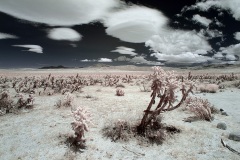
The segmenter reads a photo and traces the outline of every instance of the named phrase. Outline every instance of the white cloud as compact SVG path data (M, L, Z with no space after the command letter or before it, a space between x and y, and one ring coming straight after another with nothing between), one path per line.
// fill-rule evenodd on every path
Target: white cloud
M132 58L132 60L131 58L129 62L135 63L137 64L141 64L156 65L164 65L160 62L150 61L146 60L143 56L136 56Z
M3 39L17 39L19 37L16 36L4 33L1 33L0 31L0 40Z
M214 29L216 30L205 29L207 30L201 29L198 34L199 36L204 37L208 39L210 39L218 37L223 37L223 33L221 31Z
M221 47L219 52L217 53L225 53L233 55L237 55L240 56L240 42L239 44L231 45L227 47Z
M123 41L135 43L141 43L146 41L152 36L159 33L160 29L166 25L168 21L168 20L162 13L157 10L148 8L143 6L131 6L129 7L121 10L111 14L105 19L104 23L107 28L106 31L107 34L112 36L118 38Z
M200 16L200 15L197 14L193 16L192 20L193 20L205 26L206 27L210 26L208 25L213 21L209 19L208 19L205 17Z
M77 41L81 40L82 36L77 32L74 30L70 28L56 28L49 30L48 38L49 37L50 39L57 40L64 40L73 41Z
M130 61L132 59L125 57L127 56L120 56L115 59L113 60L116 61L123 62Z
M167 30L169 31L162 32L161 34L153 36L150 40L146 41L145 45L148 47L152 47L150 48L155 52L160 52L164 54L167 54L172 55L170 54L177 55L182 54L188 52L193 52L191 53L197 52L201 49L201 52L206 52L212 49L211 47L206 40L202 37L198 36L195 32L191 31L171 30Z
M44 23L49 25L68 26L80 24L85 24L101 19L109 13L112 8L120 5L120 0L65 0L61 1L57 0L0 0L0 11L8 14L18 18L34 22Z
M150 55L154 57L155 57L159 60L163 61L179 63L203 63L209 61L213 60L212 59L212 58L205 56L203 56L189 52L184 53L179 55L169 54L154 53Z
M97 61L100 62L112 62L112 59L106 58L101 58Z
M21 51L26 51L38 53L43 53L43 48L41 46L37 45L11 45L15 47L20 47L27 48L27 50L23 50Z
M236 59L236 57L234 55L228 54L224 57L226 57L226 60L231 61L235 61Z
M234 35L235 39L240 41L240 32L236 32Z
M187 9L188 10L195 9L197 8L203 11L206 11L213 7L220 8L225 10L229 10L233 16L236 20L240 20L240 1L238 0L206 0L208 1L199 2L192 6Z
M82 62L92 62L96 60L83 59L85 60L79 60Z
M134 52L136 50L134 49L122 46L118 47L117 48L117 49L110 52L116 52L122 54L133 56L136 56L138 54Z
M222 53L217 53L215 54L214 54L213 58L219 59L223 59L224 57Z

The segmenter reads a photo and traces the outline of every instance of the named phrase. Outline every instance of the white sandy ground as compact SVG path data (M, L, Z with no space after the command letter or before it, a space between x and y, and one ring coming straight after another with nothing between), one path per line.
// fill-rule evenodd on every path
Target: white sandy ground
M182 130L182 132L173 136L168 138L162 145L155 145L144 143L139 143L137 140L133 139L128 142L113 142L109 139L103 138L101 129L109 123L115 122L119 119L124 119L133 122L142 117L142 111L145 110L150 100L150 92L141 92L138 86L125 84L125 96L119 97L115 95L116 87L88 86L83 88L84 93L75 93L75 105L88 108L92 112L95 126L91 128L89 132L86 132L87 148L84 152L75 154L69 151L68 147L64 143L65 139L64 135L68 135L73 134L70 123L73 121L70 108L61 108L59 109L54 106L58 99L63 97L60 94L51 96L36 96L33 110L25 110L18 114L8 114L0 117L0 160L63 160L67 159L92 160L102 160L107 159L126 160L139 159L154 160L158 159L165 160L173 160L177 159L182 160L240 160L239 156L229 151L221 145L220 140L222 138L233 148L240 151L240 142L229 140L227 137L230 132L236 131L240 132L240 90L232 88L227 89L223 92L202 94L197 92L196 95L206 98L216 107L224 109L230 116L225 116L218 114L214 116L215 118L213 122L200 121L189 123L183 122L182 119L193 115L190 112L184 111L180 108L170 112L163 113L163 122L169 125L173 125ZM139 71L141 72L121 70L82 69L80 70L17 70L0 70L0 76L6 75L10 76L21 76L40 75L47 76L50 72L54 75L59 75L63 74L68 75L79 73L86 74L105 73L134 74L152 73L148 71ZM227 125L227 130L221 130L215 127L220 122L225 122ZM85 98L86 94L94 98ZM135 154L132 152L144 154L144 155ZM97 92L98 88L102 91ZM214 69L214 73L218 72ZM227 72L232 72L228 69ZM217 71L222 72L222 70Z

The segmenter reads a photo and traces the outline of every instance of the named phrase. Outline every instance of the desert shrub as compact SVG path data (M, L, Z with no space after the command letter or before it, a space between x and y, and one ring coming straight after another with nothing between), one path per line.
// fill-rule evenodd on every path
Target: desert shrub
M206 93L204 92L209 93L216 93L219 88L220 87L216 84L202 84L198 86L198 88L200 92L203 92Z
M208 121L211 121L213 117L212 114L212 112L217 112L217 109L210 104L207 99L204 99L196 97L188 97L186 101L185 102L186 108L188 109L193 113L194 113L196 118Z
M14 108L13 104L13 100L11 100L11 98L8 92L7 91L3 91L0 95L0 115L4 115L4 114L12 112L12 111Z
M108 124L102 129L103 135L104 137L109 138L114 142L120 141L127 142L132 139L135 138L140 143L144 142L148 143L157 144L162 144L166 137L173 134L180 133L180 130L173 126L168 126L164 124L162 124L162 118L163 117L159 116L155 120L151 122L151 123L146 129L144 138L138 134L137 133L137 128L138 124L131 123L125 120L119 119L116 122Z
M55 105L57 108L66 107L72 107L74 102L74 97L71 93L67 92L64 94L64 97L58 100Z
M118 84L117 83L116 88L124 88L126 87L122 84Z
M131 126L128 122L124 120L118 119L118 121L107 126L102 129L103 135L105 137L109 138L113 141L116 142L118 140L128 141L130 138L132 134L132 131Z
M116 95L119 96L124 96L125 93L122 89L118 88L116 90Z
M74 120L71 124L73 130L75 135L75 137L73 137L72 145L76 146L80 148L85 148L85 142L86 140L84 138L85 132L89 131L89 126L92 125L93 125L92 120L92 116L90 112L86 109L81 107L79 107L74 111L72 111L72 115L74 119Z

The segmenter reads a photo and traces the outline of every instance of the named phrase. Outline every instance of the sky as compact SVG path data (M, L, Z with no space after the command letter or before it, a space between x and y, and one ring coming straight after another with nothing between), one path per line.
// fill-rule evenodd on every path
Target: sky
M45 66L52 66L61 65L69 67L84 67L98 63L102 63L110 65L148 65L185 66L202 65L214 63L219 64L226 63L235 64L239 63L240 49L240 0L140 0L62 0L61 3L57 0L0 0L0 68L39 68Z

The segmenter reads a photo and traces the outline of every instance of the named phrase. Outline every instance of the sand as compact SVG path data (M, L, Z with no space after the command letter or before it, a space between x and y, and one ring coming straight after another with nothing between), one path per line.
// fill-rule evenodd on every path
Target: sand
M236 131L240 132L240 89L229 87L222 92L212 93L201 93L195 92L195 95L208 99L216 108L225 110L230 116L215 114L213 122L201 121L187 123L182 120L194 114L184 111L180 108L170 112L163 113L163 123L176 126L177 128L181 129L181 133L172 136L167 138L162 145L151 144L133 139L127 142L122 141L118 142L113 142L105 137L103 137L102 128L110 123L116 122L119 118L132 122L134 122L140 119L150 100L150 92L141 92L139 86L132 84L123 83L126 87L122 89L126 92L124 96L115 96L116 87L106 87L98 85L94 86L86 86L82 89L83 93L74 93L75 100L74 107L81 106L87 108L93 115L93 120L94 124L85 135L87 148L81 152L73 153L64 142L66 141L66 136L71 135L74 133L70 126L73 119L71 115L71 108L68 107L56 108L55 103L64 96L60 94L55 94L51 96L45 95L36 95L33 109L22 109L18 115L12 113L0 116L0 160L13 160L17 159L28 160L30 159L41 160L49 159L54 160L77 159L99 160L106 159L120 159L125 160L140 159L147 160L162 159L171 160L175 159L184 160L220 160L227 159L236 160L240 157L222 146L220 141L222 137L226 143L240 152L240 142L233 141L228 139L229 133ZM0 69L0 76L12 77L39 76L47 77L50 73L54 76L69 76L78 74L86 76L86 75L97 76L109 74L116 75L146 75L152 73L150 69L134 69L90 68L84 69L42 70L32 69L4 70ZM219 69L191 71L202 73L228 73L235 72L240 73L240 69L233 68L224 70ZM216 127L219 122L225 122L227 125L227 130L221 130ZM189 71L177 69L179 72L186 73Z

